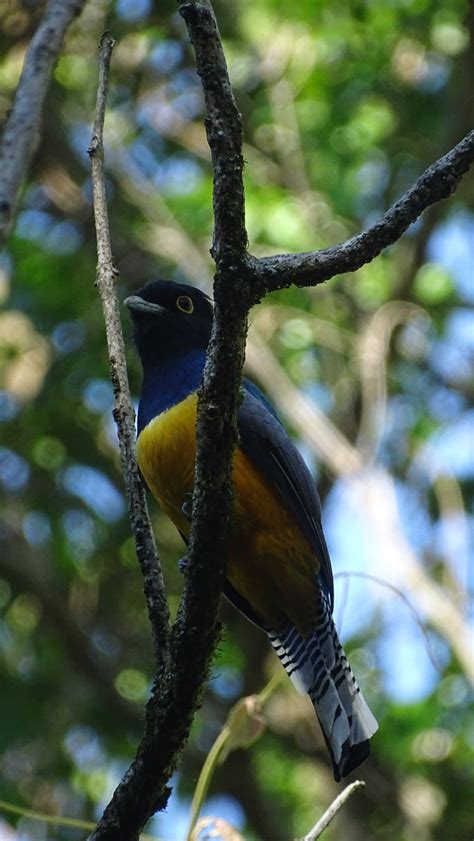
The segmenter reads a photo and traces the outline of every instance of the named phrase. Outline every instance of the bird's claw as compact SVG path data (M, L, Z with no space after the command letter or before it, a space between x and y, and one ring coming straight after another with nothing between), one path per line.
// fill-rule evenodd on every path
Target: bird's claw
M186 573L188 566L189 560L187 555L184 555L178 562L178 566L180 573L184 575Z
M191 520L192 514L192 494L187 494L182 505L181 510L188 520Z

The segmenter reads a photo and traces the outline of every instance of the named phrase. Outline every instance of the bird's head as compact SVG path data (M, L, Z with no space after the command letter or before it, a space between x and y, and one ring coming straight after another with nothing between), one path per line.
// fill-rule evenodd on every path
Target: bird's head
M158 364L167 358L184 354L192 350L206 350L210 337L213 313L212 302L205 293L191 286L163 280L157 280L149 283L137 292L126 298L124 302L131 314L135 330L135 341L144 367L149 364Z

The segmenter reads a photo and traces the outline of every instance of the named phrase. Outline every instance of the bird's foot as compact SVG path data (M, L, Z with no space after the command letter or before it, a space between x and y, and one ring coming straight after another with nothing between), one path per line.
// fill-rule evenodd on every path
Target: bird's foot
M192 514L192 493L188 493L190 494L186 494L185 499L183 503L181 508L182 512L188 520L191 520Z
M184 555L178 562L178 566L180 573L184 575L188 569L189 559L187 555Z

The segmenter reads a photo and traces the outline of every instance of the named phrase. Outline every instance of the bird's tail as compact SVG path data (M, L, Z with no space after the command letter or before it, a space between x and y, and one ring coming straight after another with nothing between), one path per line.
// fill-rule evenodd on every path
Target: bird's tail
M273 647L299 692L308 693L314 706L332 761L335 779L338 781L360 765L370 754L369 740L378 728L377 722L364 699L339 640L325 594L321 593L317 608L315 626L310 634L304 638L290 622L280 632L267 631Z

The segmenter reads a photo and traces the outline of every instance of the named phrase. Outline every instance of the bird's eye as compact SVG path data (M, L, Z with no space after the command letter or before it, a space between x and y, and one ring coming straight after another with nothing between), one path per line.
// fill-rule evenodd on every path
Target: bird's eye
M194 308L194 304L192 299L188 296L179 296L176 301L176 305L179 310L184 313L189 314L193 312Z

